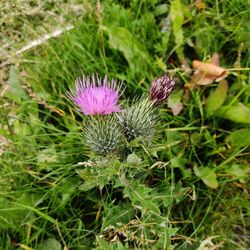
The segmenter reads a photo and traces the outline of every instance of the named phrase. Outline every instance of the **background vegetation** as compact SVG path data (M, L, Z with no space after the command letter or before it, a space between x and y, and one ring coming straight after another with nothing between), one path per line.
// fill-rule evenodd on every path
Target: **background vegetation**
M250 21L249 4L248 0L196 1L125 0L119 1L48 1L19 0L0 3L1 12L0 17L0 79L1 83L0 140L0 249L44 249L48 250L73 249L250 249L249 195L250 95L249 75ZM175 78L177 85L175 92L161 110L162 125L153 144L146 149L138 139L130 144L131 152L123 162L114 157L103 159L93 155L85 145L82 136L82 115L78 113L64 94L73 85L75 80L83 72L87 74L97 73L124 81L126 88L122 99L127 100L147 92L153 79L167 72ZM209 61L215 52L221 59L220 65L227 69L228 77L221 83L214 82L205 86L189 84L193 74L192 60ZM172 115L172 107L182 109L178 115Z

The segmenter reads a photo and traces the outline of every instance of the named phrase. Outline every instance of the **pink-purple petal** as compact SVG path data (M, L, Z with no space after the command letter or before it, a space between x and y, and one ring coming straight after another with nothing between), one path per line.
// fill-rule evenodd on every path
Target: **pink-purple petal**
M94 115L99 114L103 115L110 114L114 112L118 112L122 109L118 103L118 100L120 96L119 92L121 88L121 84L117 85L115 80L112 80L110 84L106 75L103 80L97 76L97 83L94 74L92 77L86 76L88 77L78 78L76 81L76 85L75 90L71 90L70 92L66 92L67 97L73 101L78 107L81 112L87 115Z

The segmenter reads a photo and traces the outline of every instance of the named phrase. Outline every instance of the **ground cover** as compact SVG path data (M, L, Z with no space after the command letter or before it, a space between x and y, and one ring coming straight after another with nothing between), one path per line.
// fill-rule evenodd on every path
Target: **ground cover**
M1 160L0 195L0 249L201 249L246 249L250 248L249 195L249 140L250 136L249 29L250 18L248 1L151 1L106 1L16 1L2 4L1 25L1 77L0 154ZM125 89L120 101L123 107L132 103L132 99L148 92L152 81L166 72L176 81L176 88L166 103L160 106L160 123L152 143L146 146L139 137L129 142L123 155L112 154L105 157L94 154L86 144L83 136L84 118L65 94L84 71L85 75L96 73L123 81Z

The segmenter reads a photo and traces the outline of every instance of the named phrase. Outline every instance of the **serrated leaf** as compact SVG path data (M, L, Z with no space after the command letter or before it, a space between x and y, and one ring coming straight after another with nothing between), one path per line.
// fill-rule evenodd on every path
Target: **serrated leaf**
M104 207L104 210L102 222L102 228L104 229L109 226L111 225L115 227L121 227L121 224L127 224L133 217L135 212L130 202L120 202L118 205L110 204Z
M223 81L220 81L215 91L209 95L208 100L207 98L205 109L207 116L211 116L224 102L227 96L228 86L228 85L226 80L221 80Z
M243 104L242 103L238 103L232 106L230 105L220 107L215 113L216 116L220 117L233 121L233 122L250 124L250 109Z
M94 174L88 169L81 169L76 171L79 176L84 180L83 184L80 185L79 188L82 191L88 191L97 186L97 181L98 183L97 177L97 173L94 173Z
M62 249L61 245L57 240L53 238L50 238L43 241L43 242L38 245L37 250L60 250Z
M216 178L216 174L215 174L214 170L207 167L201 168L199 168L195 165L193 169L194 169L194 171L195 175L199 177L207 186L214 189L218 187L218 182Z
M135 36L130 33L126 28L122 27L114 27L102 26L102 29L108 34L109 38L109 43L111 48L121 51L128 62L131 68L138 68L140 64L137 62L146 63L150 63L150 57L145 47L137 40Z
M156 203L152 201L152 195L149 193L153 190L152 189L145 186L146 185L134 183L133 186L125 187L124 192L124 196L127 197L125 196L129 197L133 205L152 212L156 214L160 214L159 208L158 207Z
M250 129L240 129L233 132L228 136L227 135L226 141L232 146L230 147L237 148L250 146Z
M113 178L117 178L117 174L119 170L121 164L119 160L115 159L114 160L110 160L104 159L104 160L96 162L95 167L87 167L76 171L79 176L84 180L84 183L78 188L83 191L87 191L93 188L99 186L97 187L103 188L109 181L115 179Z

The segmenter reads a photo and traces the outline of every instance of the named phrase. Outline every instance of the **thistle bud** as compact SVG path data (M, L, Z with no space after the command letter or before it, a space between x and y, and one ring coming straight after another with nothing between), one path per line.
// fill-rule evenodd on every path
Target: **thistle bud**
M153 104L157 105L161 103L169 97L169 96L172 92L175 86L175 82L171 77L166 74L159 78L155 78L151 85L151 87L149 93L149 97Z
M127 140L130 141L138 137L142 137L146 142L150 142L156 130L156 127L158 123L159 119L157 111L153 106L152 102L151 102L144 96L133 103L133 105L122 112L117 113L118 118L122 128L124 134Z
M101 155L105 155L114 151L118 150L121 143L122 134L120 129L120 125L118 124L117 120L114 116L110 116L104 117L100 116L94 117L96 116L91 116L85 121L84 134L86 143L92 151L96 152L96 153Z

